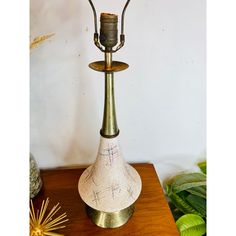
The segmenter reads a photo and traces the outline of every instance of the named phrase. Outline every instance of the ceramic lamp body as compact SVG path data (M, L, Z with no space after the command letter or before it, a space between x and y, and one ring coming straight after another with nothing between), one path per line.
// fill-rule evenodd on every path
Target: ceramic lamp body
M99 148L97 156L95 163L87 168L83 173L80 178L78 186L79 192L82 199L88 206L94 209L99 211L108 213L117 212L122 210L132 205L137 199L140 194L141 190L141 179L139 175L135 169L124 161L119 144L118 137L112 138L105 138L101 136Z

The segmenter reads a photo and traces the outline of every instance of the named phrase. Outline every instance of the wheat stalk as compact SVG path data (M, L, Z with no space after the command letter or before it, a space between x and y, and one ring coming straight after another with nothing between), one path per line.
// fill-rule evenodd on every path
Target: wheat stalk
M35 38L33 40L30 44L30 50L37 47L37 46L41 44L46 40L56 34L52 33L52 34L42 35Z

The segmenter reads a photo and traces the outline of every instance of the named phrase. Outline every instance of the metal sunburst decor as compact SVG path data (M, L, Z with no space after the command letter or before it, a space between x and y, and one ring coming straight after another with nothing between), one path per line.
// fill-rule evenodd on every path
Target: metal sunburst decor
M60 225L62 224L67 221L68 221L66 213L64 213L54 219L53 218L54 215L60 210L61 206L59 206L59 203L53 207L46 217L45 214L48 207L49 201L49 197L45 200L47 201L43 200L40 211L37 208L36 215L34 208L32 200L31 199L30 206L30 236L62 236L64 235L53 232L52 231L66 227L64 225Z

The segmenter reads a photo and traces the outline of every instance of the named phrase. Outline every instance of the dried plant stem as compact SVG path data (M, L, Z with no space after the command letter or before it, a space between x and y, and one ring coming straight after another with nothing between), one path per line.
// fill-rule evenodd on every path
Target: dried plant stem
M36 48L36 47L46 40L56 34L53 33L52 34L42 35L35 38L33 40L30 44L30 49Z

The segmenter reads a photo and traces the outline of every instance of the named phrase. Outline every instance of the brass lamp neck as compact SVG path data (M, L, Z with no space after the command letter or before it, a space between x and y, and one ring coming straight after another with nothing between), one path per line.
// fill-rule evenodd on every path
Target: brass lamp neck
M103 122L102 127L100 133L103 137L110 138L116 137L119 133L119 130L117 125L116 112L115 107L114 86L114 79L113 72L105 72L105 92L104 107ZM112 53L110 52L105 52L105 68L109 70L111 68L112 64Z
M120 62L116 62L116 66L112 65L112 53L116 52L121 49L124 45L125 41L124 28L124 15L130 0L127 0L122 12L121 21L121 28L119 44L118 43L118 17L116 14L106 13L102 13L100 16L100 34L98 33L97 20L97 15L96 10L93 4L92 0L88 0L92 8L94 16L94 24L95 28L94 37L94 43L101 51L105 53L105 61L101 63L102 62L95 62L90 65L91 68L100 71L105 72L105 92L103 122L100 134L104 137L110 138L115 137L119 134L119 130L117 124L115 107L114 88L114 71L120 71L126 69L128 65Z

